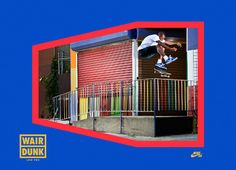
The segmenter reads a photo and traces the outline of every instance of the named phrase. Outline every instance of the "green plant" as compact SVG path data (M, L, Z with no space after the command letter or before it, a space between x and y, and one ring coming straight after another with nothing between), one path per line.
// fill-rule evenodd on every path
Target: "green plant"
M49 112L51 118L53 115L53 97L57 95L58 95L59 91L58 84L58 60L56 56L53 57L51 64L51 69L50 73L46 76L43 76L42 78L42 82L44 83L46 90L46 96L48 112Z

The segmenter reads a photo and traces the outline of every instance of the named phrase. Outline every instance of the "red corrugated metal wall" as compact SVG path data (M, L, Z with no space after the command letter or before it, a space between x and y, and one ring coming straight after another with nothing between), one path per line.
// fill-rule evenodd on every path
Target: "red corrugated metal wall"
M115 81L124 80L128 80L132 79L132 44L131 40L126 40L128 41L124 41L106 45L98 47L88 49L78 52L78 84L80 88L88 84L96 82Z

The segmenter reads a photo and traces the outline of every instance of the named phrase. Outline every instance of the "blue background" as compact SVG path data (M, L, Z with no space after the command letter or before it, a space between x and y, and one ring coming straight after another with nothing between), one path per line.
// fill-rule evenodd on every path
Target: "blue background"
M236 159L235 123L236 115L234 103L235 97L235 67L236 59L234 51L235 32L235 4L231 1L208 1L204 0L192 1L159 1L155 0L143 1L129 1L125 0L115 1L94 1L62 0L52 1L47 0L35 1L14 1L8 0L0 4L0 32L1 80L0 87L1 91L0 104L1 128L0 169L7 169L11 170L18 169L99 169L143 169L147 170L158 169L199 169L203 170L216 169L236 169L235 163ZM134 21L205 21L205 147L200 149L192 148L135 148L75 134L31 124L31 45L84 33L127 23ZM20 133L46 133L48 140L48 158L37 162L29 162L19 158L18 142ZM189 157L193 151L201 151L204 157L193 159ZM222 70L216 69L220 67L228 68Z

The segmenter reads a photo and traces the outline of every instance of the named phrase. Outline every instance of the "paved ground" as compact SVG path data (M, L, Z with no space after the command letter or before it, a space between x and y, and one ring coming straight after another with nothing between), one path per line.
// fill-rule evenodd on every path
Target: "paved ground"
M151 140L149 141L154 140L165 141L180 140L185 140L192 141L197 140L197 134L189 134L177 135L165 136L157 137L153 137L137 136L130 136L122 134L118 134L108 133L106 134L113 134L111 135L122 137L131 139L136 140Z
M50 119L49 120L51 121L63 124L69 124L69 121L67 120L62 120L54 119L56 120Z

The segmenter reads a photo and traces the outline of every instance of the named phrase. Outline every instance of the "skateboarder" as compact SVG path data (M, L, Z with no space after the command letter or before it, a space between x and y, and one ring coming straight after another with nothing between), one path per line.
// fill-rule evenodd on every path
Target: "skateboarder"
M180 47L182 46L181 43L177 42L173 42L167 41L165 40L165 36L164 32L159 32L157 36L157 34L153 34L146 37L144 39L141 44L138 48L138 52L140 56L145 58L146 57L150 55L155 55L153 54L159 53L160 57L155 65L155 68L167 69L165 66L165 65L175 61L177 60L177 57L175 57L167 56L165 53L165 49L176 52L177 50L177 48L173 47L172 48L167 45L175 45L175 44ZM162 61L164 58L165 64Z

